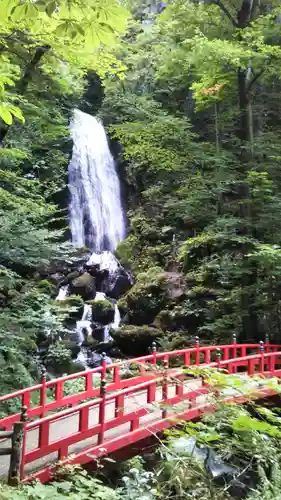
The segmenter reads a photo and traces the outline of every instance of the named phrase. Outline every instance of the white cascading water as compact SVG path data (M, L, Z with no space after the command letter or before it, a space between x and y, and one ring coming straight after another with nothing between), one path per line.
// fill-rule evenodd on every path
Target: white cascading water
M56 300L65 300L68 294L68 293L69 288L67 284L66 286L62 286L59 290L59 292L56 298Z
M72 159L69 165L69 179L70 201L69 210L72 239L73 244L78 247L86 246L96 252L107 250L114 251L117 245L125 236L125 226L122 208L119 180L115 168L115 164L109 148L105 131L103 125L97 118L75 109L70 128L73 141L73 150Z
M79 338L79 345L80 345L84 342L85 338L84 331L87 335L91 336L91 320L92 316L91 305L85 304L84 307L82 318L81 320L77 321L76 326L76 330L78 334Z
M70 126L70 130L73 141L73 149L72 158L68 168L70 197L69 212L70 226L73 244L77 247L86 246L94 251L87 264L98 264L101 270L106 268L112 275L117 272L119 265L118 261L111 252L115 250L118 243L125 238L125 223L123 215L119 180L115 168L115 163L110 151L105 131L101 122L96 118L75 108ZM85 304L82 318L76 323L77 340L80 346L85 339L85 334L92 335L92 313L90 305ZM109 333L111 327L116 328L120 325L121 316L116 303L113 323L104 327L104 341L112 340ZM69 286L63 286L59 291L57 300L65 300L69 292ZM105 294L98 291L94 300L106 300ZM86 357L81 349L77 361L81 362Z

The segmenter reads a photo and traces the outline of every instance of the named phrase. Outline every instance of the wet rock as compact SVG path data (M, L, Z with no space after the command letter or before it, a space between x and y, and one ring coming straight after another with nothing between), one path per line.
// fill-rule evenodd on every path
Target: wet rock
M81 248L79 249L73 249L73 254L66 260L61 259L59 260L55 260L48 265L47 266L43 266L39 269L39 273L41 278L48 278L58 273L63 275L64 277L73 271L77 271L77 269L81 268L81 272L83 272L83 267L90 257L91 253L85 248Z
M89 274L95 278L97 291L98 290L104 292L108 291L107 290L107 281L109 277L110 274L108 269L100 269L100 265L98 264L87 264L87 262L84 268Z
M96 352L92 352L90 353L88 352L87 364L92 368L94 368L100 366L102 366L101 365L103 361L103 355ZM112 360L110 357L106 356L104 358L107 365L112 364Z
M120 349L123 354L131 356L139 356L147 354L151 348L152 342L164 335L163 331L156 328L144 325L140 326L130 325L124 325L119 328L111 331L111 335L115 342L116 346Z
M80 295L84 300L90 300L95 298L96 293L96 289L95 278L88 273L86 272L80 276L73 280L70 284L70 289L72 293L76 295Z
M65 278L64 274L59 272L57 272L55 273L50 275L48 278L49 281L58 287L61 286L61 285Z
M132 278L125 272L117 276L110 290L107 291L107 295L112 298L117 300L123 295L131 288L132 288Z
M69 273L68 273L61 284L63 286L70 284L71 282L72 281L79 277L82 273L78 270L76 270Z
M93 339L97 340L99 342L103 342L104 338L104 326L93 324L92 329L92 335Z

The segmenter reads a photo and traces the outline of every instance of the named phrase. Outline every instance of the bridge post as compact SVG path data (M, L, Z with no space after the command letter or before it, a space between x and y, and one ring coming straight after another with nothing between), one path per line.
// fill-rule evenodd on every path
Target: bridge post
M200 363L200 353L199 349L200 345L200 341L199 336L196 336L195 339L195 345L196 349L195 356L195 365L199 365Z
M23 407L21 414L21 421L17 422L13 425L12 444L11 450L10 465L8 475L8 484L11 486L18 486L24 474L24 457L25 447L26 433L27 411L27 407Z
M216 350L216 357L217 367L220 368L221 364L221 359L222 353L221 355L221 350L222 349L218 348Z
M42 419L45 415L46 396L46 370L45 366L42 366L41 369L41 383L42 385L40 393L40 405L42 409L42 410L40 415ZM57 399L57 395L56 393L56 397Z
M99 445L103 443L104 439L104 435L105 417L106 399L105 401L106 391L106 382L105 378L101 378L100 391L100 398L102 399L100 403L99 416L99 423L101 427L100 430L98 438L98 443Z
M233 358L237 358L237 338L235 332L232 337L232 346L233 344L232 352L232 356ZM236 373L237 370L236 366L233 366L233 373Z
M237 342L237 338L235 332L232 336L233 353L233 356L231 357L236 358L237 356L237 346L236 348Z
M106 354L104 351L102 354L102 361L101 368L102 366L101 377L102 379L106 379L106 370L107 366L106 361Z
M269 353L269 336L267 333L265 336L265 340L264 345L266 354L268 351Z
M263 374L264 372L265 367L264 358L264 345L263 341L260 341L259 346L260 359L259 360L259 374Z
M162 393L162 399L164 403L164 408L162 412L162 417L163 419L167 417L167 408L165 408L166 403L167 405L168 395L168 361L169 360L165 359L163 361L163 374Z
M152 345L152 354L153 356L152 363L155 367L157 363L157 357L156 342L153 342Z

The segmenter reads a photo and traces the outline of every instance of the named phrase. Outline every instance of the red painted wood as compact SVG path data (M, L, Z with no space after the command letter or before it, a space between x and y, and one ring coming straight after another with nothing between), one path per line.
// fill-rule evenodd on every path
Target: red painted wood
M110 452L111 453L122 448L131 447L133 444L141 441L149 435L158 433L166 429L175 425L174 419L167 418L158 422L150 424L145 428L140 428L136 430L117 437L107 442L106 448L97 446L86 449L76 455L73 460L65 459L64 464L70 463L85 464L92 460L92 456L99 458ZM189 420L198 419L204 413L209 413L216 410L215 405L208 405L188 409L177 416L180 420ZM46 468L25 479L27 481L34 478L39 479L43 482L48 482L51 478L51 472L49 468ZM267 390L262 393L262 397L273 395L274 391ZM242 397L236 397L235 402L243 403L246 399ZM232 402L234 398L227 398L227 401Z

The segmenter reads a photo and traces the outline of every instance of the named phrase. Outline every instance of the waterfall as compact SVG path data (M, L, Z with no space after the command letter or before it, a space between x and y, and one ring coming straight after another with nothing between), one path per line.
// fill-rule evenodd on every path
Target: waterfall
M125 224L122 209L119 180L116 172L113 158L110 152L104 127L98 119L79 110L75 109L70 127L73 144L73 152L71 161L69 165L69 179L70 201L69 212L71 233L74 245L79 247L86 246L94 251L114 250L119 242L125 237Z
M85 304L84 307L82 318L81 320L77 321L76 326L76 330L78 334L79 338L79 343L80 345L84 342L85 338L84 332L89 336L91 336L92 332L91 327L91 322L92 316L91 305Z
M125 222L123 216L120 189L120 185L113 158L111 154L103 124L96 118L75 108L70 126L70 131L73 142L72 158L68 168L70 200L69 207L69 218L72 240L73 244L77 247L87 247L94 252L86 265L97 266L101 270L107 270L109 275L107 282L106 290L110 291L112 284L120 271L120 264L112 253L120 241L125 238ZM85 303L82 318L76 322L77 345L82 345L86 337L92 336L92 306ZM104 342L112 340L109 333L111 327L118 328L121 318L117 303L115 303L114 322L104 327ZM65 300L71 292L71 284L60 288L56 300ZM82 347L76 361L87 366L87 349ZM107 300L106 294L98 290L94 300Z

